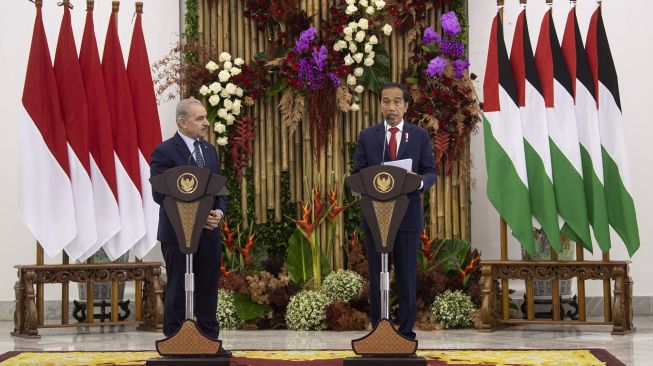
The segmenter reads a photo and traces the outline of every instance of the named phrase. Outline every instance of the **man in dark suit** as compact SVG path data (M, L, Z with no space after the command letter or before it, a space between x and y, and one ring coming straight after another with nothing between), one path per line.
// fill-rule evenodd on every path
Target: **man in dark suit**
M365 168L393 160L412 159L412 172L419 175L422 179L421 187L416 191L408 194L409 205L396 237L393 253L396 286L399 297L399 332L406 337L414 339L416 335L413 331L413 326L416 320L416 276L417 256L420 233L423 227L423 209L421 193L434 185L437 174L433 151L428 132L423 128L405 122L403 118L408 108L409 94L403 85L395 83L388 83L381 89L380 100L381 110L385 121L365 129L359 135L355 155L353 172L356 173ZM376 249L372 235L364 219L361 225L365 232L365 236L370 284L370 318L374 326L380 319L380 291L379 282L381 267L381 255Z
M215 147L202 139L208 130L209 124L206 111L200 101L191 98L180 101L175 112L178 131L174 136L158 145L152 153L150 167L152 176L158 175L173 167L191 165L202 166L209 169L215 174L220 174L218 155ZM221 256L219 224L226 209L226 199L222 196L217 196L212 210L207 218L201 235L197 252L193 254L194 284L194 314L199 328L209 337L218 339L219 327L216 317L218 282ZM164 336L171 336L178 330L185 319L185 294L184 277L186 269L186 255L180 252L176 235L163 206L164 195L153 190L153 198L160 206L158 234L166 267L167 285L165 296L163 327Z

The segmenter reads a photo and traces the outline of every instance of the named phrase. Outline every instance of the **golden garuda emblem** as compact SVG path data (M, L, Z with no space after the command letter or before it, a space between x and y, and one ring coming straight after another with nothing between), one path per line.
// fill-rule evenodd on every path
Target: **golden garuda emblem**
M178 177L177 186L180 192L187 194L191 194L197 189L198 185L198 180L193 174L185 173Z
M385 172L381 172L375 176L373 181L375 189L380 193L386 193L392 190L394 185L394 181L393 177L389 174Z

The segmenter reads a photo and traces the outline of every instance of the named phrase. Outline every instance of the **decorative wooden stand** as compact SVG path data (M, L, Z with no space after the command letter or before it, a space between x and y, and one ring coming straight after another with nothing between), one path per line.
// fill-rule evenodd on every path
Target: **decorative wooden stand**
M502 260L498 261L482 261L481 266L481 287L482 291L481 326L481 331L492 331L499 325L526 324L558 324L613 325L612 334L621 335L629 332L635 329L632 322L632 292L633 282L629 275L629 261L521 261ZM533 312L532 295L529 291L528 283L535 279L556 281L577 278L580 283L586 280L602 280L610 285L610 280L614 281L614 300L612 304L609 292L604 297L605 304L604 321L587 321L584 304L585 300L584 290L580 298L579 320L560 320L559 297L553 294L552 320L535 320ZM507 283L511 280L525 280L527 284L527 319L511 319L509 312L509 300L507 294ZM499 287L499 279L503 285Z
M163 308L162 290L160 285L161 263L157 262L141 262L139 263L104 264L68 264L46 265L18 265L14 267L18 269L18 279L14 287L15 291L16 305L14 315L15 328L11 335L29 338L40 338L37 328L74 327L123 325L130 324L139 324L139 329L150 330L162 330ZM43 302L36 298L35 285L42 288L43 284L60 283L65 286L70 282L80 282L85 283L92 288L93 282L113 281L116 285L118 281L137 281L137 286L143 282L143 296L142 303L136 309L136 321L118 321L118 301L117 296L112 296L112 305L111 322L93 323L93 317L87 317L86 323L68 324L67 306L62 305L62 324L47 325L43 324ZM67 296L62 299L67 305ZM89 304L93 304L92 298Z

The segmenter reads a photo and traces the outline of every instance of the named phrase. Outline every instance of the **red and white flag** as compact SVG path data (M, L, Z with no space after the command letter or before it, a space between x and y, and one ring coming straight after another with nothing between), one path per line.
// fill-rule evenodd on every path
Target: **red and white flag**
M88 130L88 111L87 100L72 29L70 10L68 6L64 4L64 11L55 55L54 70L60 97L61 108L68 144L68 156L78 232L74 240L66 246L65 250L73 261L78 259L97 242L97 234L91 175Z
M110 116L104 80L95 35L93 16L93 3L88 3L85 27L81 45L79 60L88 104L88 133L89 139L91 176L95 206L95 214L98 240L79 259L84 260L92 255L120 231L121 225L118 203L118 191L116 179L116 161L117 157L114 152Z
M136 123L126 70L123 55L118 36L116 20L118 9L118 4L114 3L106 37L102 62L102 66L108 99L112 130L114 138L114 149L118 157L116 164L116 172L118 191L119 207L122 227L120 232L103 246L110 260L115 260L129 250L145 236L146 232L141 193L141 184Z
M65 128L60 107L59 95L42 19L41 7L38 3L20 111L19 162L19 190L18 203L21 216L48 256L55 256L77 236L77 228L71 181Z
M139 160L143 206L146 228L146 235L134 248L135 257L141 258L147 254L156 243L158 224L159 206L153 199L149 180L150 176L149 160L153 150L162 140L160 123L150 68L142 26L142 5L137 4L137 10L127 67L127 71L135 116L138 135Z

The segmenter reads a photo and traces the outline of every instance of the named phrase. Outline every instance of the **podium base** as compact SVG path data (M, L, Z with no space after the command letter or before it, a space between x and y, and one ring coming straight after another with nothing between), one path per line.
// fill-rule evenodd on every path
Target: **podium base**
M372 331L362 338L352 340L352 348L356 355L370 357L377 357L381 358L388 357L401 357L414 356L419 343L415 340L407 338L399 333L388 319L381 318Z
M219 357L215 358L202 357L198 358L167 357L161 357L163 358L148 359L145 364L147 366L183 366L187 365L216 366L231 366L230 358Z
M365 356L361 357L351 357L343 359L343 366L426 366L427 362L425 358L413 356L405 357L382 357Z

